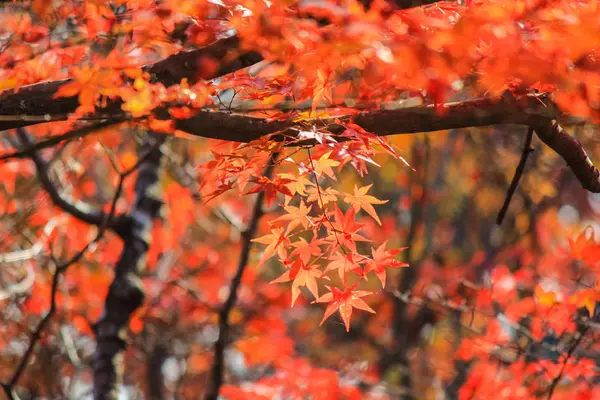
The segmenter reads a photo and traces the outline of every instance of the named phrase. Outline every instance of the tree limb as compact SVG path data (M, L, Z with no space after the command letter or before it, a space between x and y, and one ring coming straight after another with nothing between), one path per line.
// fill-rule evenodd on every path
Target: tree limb
M303 131L310 131L314 127L334 135L344 133L344 123L353 123L370 132L380 136L429 132L451 129L506 124L531 126L543 142L554 150L565 160L584 188L594 193L600 192L600 173L590 160L580 143L561 128L557 121L561 114L554 105L547 99L547 95L529 94L514 98L503 96L499 98L484 98L445 104L440 107L429 105L391 110L366 111L350 116L314 119L299 121L276 121L270 122L266 119L222 112L201 111L189 119L175 120L175 128L194 135L238 142L249 142L267 134L272 134L274 140L283 140L290 137L295 138Z
M49 175L49 165L39 153L34 151L30 156L35 165L38 177L41 184L50 197L54 204L65 212L80 220L89 224L100 226L106 220L106 215L102 210L97 210L82 202L74 199L69 200L62 195L57 187L52 181ZM18 128L17 133L22 143L29 147L33 146L33 142L23 128ZM114 219L111 219L111 229L114 225Z
M538 120L545 121L559 117L559 112L549 101L547 105L541 102L548 99L546 95L526 95L511 99L504 97L490 98L486 97L459 102L447 103L438 107L427 105L389 110L374 110L361 112L356 114L337 117L308 119L299 121L285 120L270 121L264 118L218 111L200 111L190 118L174 120L175 128L193 135L237 142L249 142L268 134L274 134L274 140L283 140L287 137L297 137L300 131L309 131L314 127L334 135L343 133L345 129L342 124L351 122L376 135L383 136L437 131L457 128L474 127L503 124L529 125ZM169 118L162 113L159 117Z
M215 345L213 363L211 373L211 377L205 398L207 400L217 400L223 381L224 359L224 352L229 340L229 332L230 328L229 316L237 300L238 291L244 271L248 263L252 243L251 241L258 227L258 223L264 212L262 206L265 194L262 190L257 196L248 226L242 233L242 247L237 270L230 283L229 294L219 313L219 335ZM269 178L271 176L278 153L273 153L269 159L268 164L262 176Z
M532 126L542 141L553 149L564 159L580 181L583 187L594 193L600 192L600 174L591 162L581 144L565 132L557 122L563 116L549 99L547 94L529 94L517 97L507 96L493 98L487 97L459 102L446 103L440 106L427 105L389 110L373 110L345 116L302 120L269 121L268 119L219 111L200 110L192 117L185 119L173 119L175 128L196 136L239 142L250 142L266 135L271 135L274 140L284 140L288 138L297 138L300 133L317 129L335 135L342 134L345 130L344 124L353 123L374 134L381 136L427 132L470 127L477 127L502 124L510 124ZM171 119L168 111L164 109L154 110L155 116L162 119Z
M246 67L262 60L262 56L256 52L241 50L238 36L232 36L216 41L204 47L197 49L181 51L157 62L146 65L140 68L151 75L151 82L162 82L166 87L177 83L186 78L191 84L203 79L212 79ZM0 93L0 116L11 117L12 119L0 119L0 131L25 126L32 125L58 119L66 119L70 113L74 112L80 104L77 96L54 98L55 93L66 84L72 82L72 78L38 83L4 91ZM206 71L201 68L204 62L210 59L219 61L221 67L216 71ZM115 113L120 111L120 103L113 101L105 109L99 110Z
M593 164L579 141L571 136L560 126L556 120L546 121L541 120L533 122L532 127L539 138L563 158L574 173L581 184L584 188L593 193L600 193L600 172Z
M99 130L109 126L116 125L127 120L124 118L117 118L91 124L70 131L63 134L54 136L36 143L33 143L11 153L0 155L0 161L3 161L11 159L20 159L29 158L36 152L43 149L53 147L67 141L84 137Z

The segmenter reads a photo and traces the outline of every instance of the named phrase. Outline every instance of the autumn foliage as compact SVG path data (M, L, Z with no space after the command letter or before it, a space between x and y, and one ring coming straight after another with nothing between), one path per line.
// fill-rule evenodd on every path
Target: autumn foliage
M65 0L0 1L0 379L6 399L60 398L353 399L600 399L600 211L597 126L600 118L600 4L594 0L463 0L459 1L365 0Z

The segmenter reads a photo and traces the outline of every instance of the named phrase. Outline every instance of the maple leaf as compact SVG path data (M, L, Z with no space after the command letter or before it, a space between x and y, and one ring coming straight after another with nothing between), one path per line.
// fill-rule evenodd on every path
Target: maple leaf
M385 288L386 282L386 274L387 268L399 268L408 267L408 264L397 260L394 257L400 252L407 249L407 247L391 250L389 251L385 249L387 245L387 241L386 241L376 249L372 247L372 254L373 258L366 263L365 268L365 274L372 271L375 272L381 283L383 288Z
M365 211L372 217L376 220L379 225L381 225L381 222L372 204L383 204L387 203L387 200L383 201L376 198L372 196L366 194L372 186L372 184L363 187L359 189L355 184L354 189L354 195L348 195L347 193L343 200L347 203L351 204L357 213L361 208Z
M334 213L334 220L328 219L326 220L330 223L326 224L329 231L326 240L334 243L338 243L341 245L345 245L354 252L356 252L356 241L370 241L357 233L364 225L356 223L355 218L355 212L354 208L350 207L345 215L337 206Z
M287 173L283 173L279 174L280 178L290 179L293 181L286 185L292 194L293 195L297 193L304 197L308 196L307 190L307 186L314 186L314 183L309 179L307 175L303 175L295 176L291 174Z
M259 265L261 265L267 260L272 257L277 250L280 259L286 259L285 249L282 244L289 244L289 240L284 233L283 229L279 228L275 228L271 229L271 233L263 236L259 238L252 239L252 242L255 242L267 245L259 262Z
M328 204L337 202L338 198L337 196L339 192L331 188L322 188L312 187L307 190L308 196L306 200L308 202L317 202L320 206L324 207Z
M372 313L376 312L361 298L375 293L374 292L359 290L355 290L358 285L354 285L342 291L335 287L326 286L330 291L313 302L320 303L330 303L327 307L323 317L320 323L320 326L338 309L346 328L348 333L350 329L350 321L353 309L354 308L366 311Z
M122 97L124 101L122 105L122 109L131 113L132 117L139 117L144 115L154 108L153 96L149 85L145 84L138 89L140 90L135 90L131 88L122 91Z
M291 206L284 206L284 209L288 214L281 216L270 222L270 224L275 225L283 223L281 222L289 221L288 225L286 229L286 235L293 231L297 226L302 225L306 230L310 224L311 225L313 224L308 216L312 208L312 204L309 208L303 201L300 201L299 207Z
M316 83L313 94L312 113L314 113L316 109L319 105L322 99L327 99L331 102L330 89L331 84L328 82L329 78L329 74L324 72L323 70L319 69L317 72L317 76Z
M312 163L316 176L320 178L324 174L330 177L331 179L336 180L335 172L333 172L332 167L336 167L340 165L340 162L329 158L333 151L331 151L321 156L319 160L313 161Z
M298 256L302 259L304 263L308 263L308 262L312 256L319 257L322 253L320 246L322 244L322 240L316 238L315 235L309 244L304 238L300 238L297 242L292 243L292 247L296 247L289 256L291 257Z
M551 291L546 291L542 286L538 284L535 288L534 293L534 297L537 303L547 307L550 307L558 302L558 296L555 292Z
M574 239L569 237L569 241L571 252L571 256L575 259L581 260L593 268L597 267L599 263L600 246L594 239L594 232L592 228L587 228Z
M207 203L209 202L220 195L232 189L234 184L234 182L232 181L228 181L217 186L217 188L213 191L207 194L204 198L204 202Z
M282 283L292 281L292 300L291 304L292 308L300 294L300 286L306 286L316 299L318 299L318 288L316 278L320 277L322 274L317 265L307 266L300 258L296 258L292 263L290 270L287 271L278 278L270 282L273 283Z
M583 307L587 309L589 313L590 317L593 317L597 301L600 300L600 287L597 283L598 289L591 288L578 291L569 298L569 302L576 305L578 307Z
M345 282L345 276L347 272L351 271L355 271L361 275L362 275L362 269L360 265L354 258L354 253L343 254L337 250L333 256L328 259L331 260L324 271L324 273L334 270L337 270L341 280Z
M288 196L294 196L286 185L294 181L293 179L286 178L276 177L272 180L263 176L251 178L250 182L258 184L246 193L249 194L256 193L264 190L265 194L265 199L268 207L270 207L278 192Z

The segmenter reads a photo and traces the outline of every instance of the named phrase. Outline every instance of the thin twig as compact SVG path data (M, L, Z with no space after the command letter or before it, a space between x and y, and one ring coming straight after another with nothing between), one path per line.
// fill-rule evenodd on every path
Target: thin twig
M243 274L247 266L252 244L252 240L258 227L258 222L264 213L262 205L266 193L262 191L257 196L248 226L242 234L242 247L237 270L230 283L229 294L219 313L219 336L215 344L213 364L211 374L211 380L205 398L207 400L217 400L220 388L223 383L224 359L224 353L229 337L230 324L229 317L232 310L237 300L238 292ZM271 154L268 164L263 173L264 177L269 178L272 174L278 153L276 152Z
M75 199L70 200L61 194L58 187L52 181L49 174L49 165L43 157L36 151L32 151L30 154L31 159L35 165L38 178L42 186L48 194L55 205L67 213L80 220L89 224L99 225L106 219L103 211L97 210L86 204ZM17 128L17 134L21 142L28 147L33 147L31 139L24 128Z
M532 127L529 127L523 150L521 156L519 163L515 171L512 181L510 185L503 205L497 217L496 221L497 225L501 225L505 216L509 206L512 198L518 186L518 184L523 173L529 154L535 150L531 146L534 131Z
M65 141L82 138L99 130L107 127L119 124L127 120L134 121L134 119L120 118L111 118L109 120L84 126L84 127L72 130L63 134L54 136L48 139L32 144L27 145L25 148L9 153L0 156L0 161L5 161L13 159L22 159L31 157L36 152L40 150L56 146Z
M566 355L563 363L559 373L552 381L548 393L547 400L551 400L553 394L560 380L561 380L567 365L574 352L577 348L583 339L585 335L589 329L589 326L584 326L576 339L569 349Z

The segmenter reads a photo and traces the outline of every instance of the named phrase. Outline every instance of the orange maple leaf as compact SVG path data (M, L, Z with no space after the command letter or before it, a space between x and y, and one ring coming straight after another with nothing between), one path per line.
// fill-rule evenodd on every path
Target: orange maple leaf
M324 272L325 273L330 271L337 270L341 280L345 282L345 276L347 272L354 271L358 271L359 274L362 275L362 269L360 265L354 258L354 253L343 254L337 250L335 254L329 258L331 261L327 266Z
M596 243L594 236L594 232L593 228L589 227L574 239L569 238L569 242L571 250L571 256L575 259L581 260L591 267L596 267L600 258L600 244Z
M387 200L383 201L376 198L372 196L366 194L372 186L372 184L359 188L355 185L354 188L354 195L346 194L343 200L347 203L352 205L355 211L362 209L375 219L380 226L381 222L372 204L383 204L387 203Z
M385 249L387 245L387 240L383 244L376 249L372 247L372 254L373 258L366 263L365 268L365 274L371 271L374 271L384 288L386 283L386 274L387 268L399 268L408 267L408 264L397 260L394 257L400 252L407 249L407 247L391 250L389 251Z
M286 178L276 177L272 180L266 177L263 176L259 177L251 178L250 182L258 184L246 193L249 194L256 193L264 190L265 194L265 199L268 207L270 207L278 192L288 196L294 196L286 185L294 181L293 179Z
M321 156L319 160L313 161L314 171L318 178L324 174L328 176L334 180L336 180L335 174L332 169L332 167L336 167L340 165L340 162L329 158L333 151L331 151Z
M578 307L583 307L587 309L589 313L593 318L597 300L600 300L600 286L598 286L598 289L592 288L580 290L573 294L569 299L569 303L574 304Z
M345 325L347 333L350 329L350 321L353 308L363 310L372 313L376 312L361 298L375 293L362 290L355 290L358 285L354 285L342 291L334 287L327 286L330 292L322 296L313 302L320 303L330 303L327 307L324 316L320 323L320 327L337 309L339 312Z
M305 239L301 237L297 242L292 243L292 246L295 248L290 255L290 257L299 256L304 263L308 263L308 262L312 256L319 257L322 253L320 246L323 241L314 237L309 244Z
M285 272L278 278L270 282L273 283L283 283L293 280L292 287L292 300L291 305L293 307L300 293L300 286L306 286L316 299L318 299L318 288L316 278L321 276L322 274L317 265L307 266L300 258L296 258L292 264L291 269Z
M312 205L308 208L303 201L300 201L299 207L291 206L284 206L284 210L289 214L286 214L277 218L270 222L271 225L278 225L287 221L289 221L288 225L286 229L286 234L288 234L292 231L298 226L302 225L306 230L310 224L311 226L313 222L309 219L308 215L312 209Z
M355 218L355 210L351 206L345 215L337 206L334 215L334 221L329 220L329 224L326 225L330 231L326 240L343 245L345 245L354 252L356 252L356 241L363 241L368 242L369 240L357 233L364 225L356 223Z
M258 265L261 265L267 260L272 257L277 250L280 259L286 259L286 253L285 249L282 244L289 244L289 240L286 236L282 228L275 228L271 230L271 234L266 235L256 239L252 239L252 242L262 243L267 245L267 247L264 251Z

